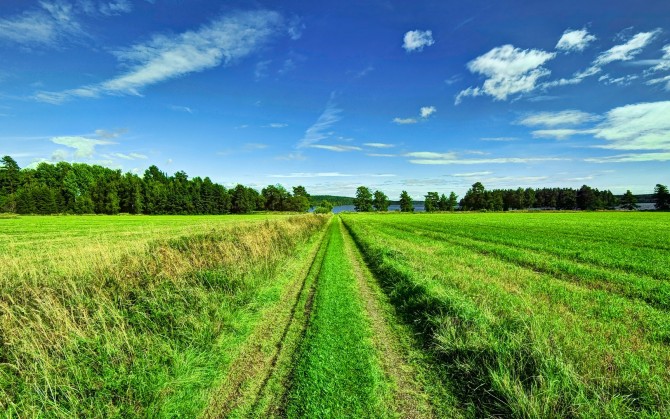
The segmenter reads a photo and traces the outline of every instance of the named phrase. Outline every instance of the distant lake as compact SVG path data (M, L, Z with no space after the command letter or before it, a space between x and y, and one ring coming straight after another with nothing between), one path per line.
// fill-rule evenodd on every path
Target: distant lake
M336 214L344 211L355 212L354 205L342 205L340 206L335 206L332 211L332 212ZM415 212L425 212L424 205L415 204L414 209ZM390 205L388 211L400 211L400 205Z
M335 206L332 211L335 214L343 212L355 212L354 205L341 205L339 206ZM653 203L638 203L639 210L654 210L655 208ZM414 212L425 212L424 204L414 204ZM396 204L397 205L389 205L389 211L400 211L400 206ZM310 208L310 212L313 211L314 208Z

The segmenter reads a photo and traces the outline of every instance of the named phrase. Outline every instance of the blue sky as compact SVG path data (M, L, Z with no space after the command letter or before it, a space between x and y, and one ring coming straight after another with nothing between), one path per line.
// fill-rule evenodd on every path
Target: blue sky
M291 1L117 0L6 0L0 3L0 155L10 154L24 167L43 161L87 162L140 173L153 164L170 173L181 170L231 186L237 182L260 188L268 184L305 185L309 192L353 196L359 184L382 190L394 199L403 189L419 200L427 191L464 193L473 182L480 181L488 188L589 185L621 192L650 193L656 183L670 184L670 5L664 0L638 2L610 1L348 1L326 2Z

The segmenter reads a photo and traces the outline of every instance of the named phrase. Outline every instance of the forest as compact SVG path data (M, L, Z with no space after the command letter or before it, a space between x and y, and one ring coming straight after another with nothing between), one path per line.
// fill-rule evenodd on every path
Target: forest
M0 161L0 212L10 212L22 214L54 214L59 213L82 214L105 214L112 215L120 213L137 214L242 214L257 211L286 211L305 212L310 208L309 195L303 186L297 186L290 192L280 185L270 185L259 192L252 188L239 184L230 190L208 178L195 177L190 179L186 173L180 170L170 177L153 164L141 175L89 164L60 162L56 164L41 163L35 168L20 168L14 159L5 155Z

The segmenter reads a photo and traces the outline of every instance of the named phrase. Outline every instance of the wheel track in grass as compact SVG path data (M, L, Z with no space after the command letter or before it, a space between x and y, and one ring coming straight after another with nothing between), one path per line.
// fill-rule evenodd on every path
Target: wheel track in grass
M248 343L240 350L237 358L231 363L232 367L222 382L222 386L213 395L208 406L201 416L205 418L243 417L256 410L271 378L277 367L278 360L287 349L287 338L292 329L299 329L303 335L311 312L311 299L314 293L315 281L321 268L328 243L327 234L330 229L331 219L324 228L318 241L311 250L308 258L309 264L302 269L298 279L290 284L273 310L267 310L268 317L248 339ZM301 302L305 302L303 316L297 319ZM283 330L278 338L272 334L272 330ZM274 407L279 403L272 399L269 406ZM276 337L267 343L267 335ZM288 313L280 308L291 307ZM297 348L297 342L292 348L294 353ZM281 393L280 402L285 397Z
M296 412L288 410L289 404L297 402L291 396L295 383L306 378L296 370L306 353L307 335L324 333L315 323L314 316L322 308L316 300L322 284L323 267L329 258L345 257L346 263L335 266L341 267L336 280L351 284L351 293L342 294L341 299L355 299L360 307L359 315L368 329L369 338L355 345L366 345L372 348L372 363L378 365L383 381L375 385L375 394L383 403L368 403L364 417L432 418L440 416L431 402L441 395L441 390L427 390L427 386L435 386L437 381L430 370L432 362L417 347L411 332L396 316L394 310L365 263L359 249L339 219L332 218L324 229L318 242L311 250L301 274L288 285L279 302L267 312L266 317L251 335L233 363L219 390L214 394L207 409L202 416L208 418L231 417L292 417ZM368 364L358 365L362 374L369 374ZM329 281L333 281L331 268ZM353 388L354 393L360 390Z
M340 223L340 234L344 236L345 251L352 265L359 292L368 315L373 333L373 343L380 357L380 362L385 373L391 380L393 384L392 400L390 401L394 408L395 413L404 418L418 418L437 417L430 403L428 394L424 392L417 378L417 372L408 359L412 356L406 346L409 342L401 342L397 335L398 333L390 323L388 318L393 315L388 304L384 304L384 296L372 274L365 264L362 256L351 236L344 226Z

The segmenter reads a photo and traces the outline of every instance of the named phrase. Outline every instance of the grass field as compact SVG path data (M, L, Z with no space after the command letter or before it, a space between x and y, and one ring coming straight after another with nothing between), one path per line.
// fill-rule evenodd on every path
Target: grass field
M670 406L670 213L581 213L387 214L327 216L169 217L28 217L0 219L0 258L4 265L0 295L0 411L9 417L138 416L178 417L668 417Z

